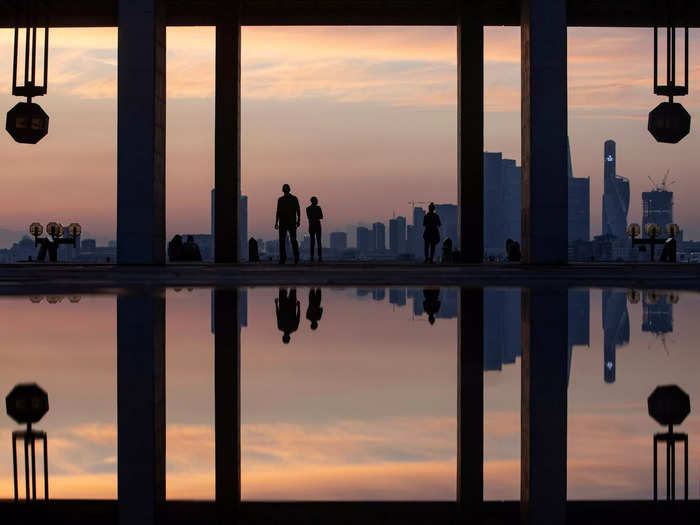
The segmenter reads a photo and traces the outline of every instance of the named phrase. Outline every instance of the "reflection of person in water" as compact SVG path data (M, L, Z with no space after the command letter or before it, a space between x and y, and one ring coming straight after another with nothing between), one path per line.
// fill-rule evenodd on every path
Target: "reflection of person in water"
M322 319L323 309L321 306L322 293L320 288L316 289L312 288L309 293L309 305L306 313L306 317L311 323L311 329L315 331L318 327L318 322Z
M285 289L279 289L279 298L275 298L275 304L278 328L283 334L282 340L284 344L288 344L291 338L291 334L298 329L300 321L300 303L297 299L296 290L295 288L290 289L289 292Z
M438 289L424 288L423 293L424 297L423 308L427 315L428 313L428 318L431 325L435 323L435 316L440 310L441 303L440 300L440 290Z

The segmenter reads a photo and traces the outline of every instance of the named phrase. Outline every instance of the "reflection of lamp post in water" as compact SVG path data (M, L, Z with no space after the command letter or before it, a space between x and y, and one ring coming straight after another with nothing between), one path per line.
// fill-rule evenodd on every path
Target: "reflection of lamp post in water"
M681 424L690 412L690 398L678 385L666 385L657 387L648 399L648 414L661 425L668 425L668 433L654 433L654 500L658 499L657 495L658 461L657 448L659 442L666 442L666 484L667 500L675 500L675 442L684 442L684 499L688 500L688 435L684 433L673 433L673 426Z
M37 439L43 440L44 480L44 497L48 500L48 474L47 451L47 436L45 432L32 430L32 424L37 422L49 411L48 397L47 393L35 383L17 384L6 398L6 407L8 415L18 423L27 425L26 431L12 431L14 489L14 499L18 501L17 440L21 439L24 443L25 478L26 486L26 499L30 500L30 462L31 464L31 499L36 500L36 476L35 443ZM29 454L31 448L31 461Z

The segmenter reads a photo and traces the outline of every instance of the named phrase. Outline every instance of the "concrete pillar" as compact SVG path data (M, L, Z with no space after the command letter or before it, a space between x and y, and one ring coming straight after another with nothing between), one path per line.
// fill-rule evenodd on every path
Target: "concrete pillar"
M237 3L233 4L230 12L222 13L220 22L216 27L216 57L215 61L216 75L215 116L215 234L215 263L237 263L240 257L239 227L240 199L240 161L241 153L240 126L241 100L241 29Z
M230 522L235 519L241 497L241 454L240 419L240 348L239 291L215 290L214 295L215 360L215 425L216 505L219 522Z
M566 0L521 0L521 57L522 79L521 88L522 106L522 259L524 263L543 264L565 264L567 260L568 221L567 144L567 47Z
M462 253L464 262L480 264L483 260L484 233L483 158L484 141L483 136L484 119L483 88L483 21L479 9L464 0L460 0L458 10L457 42L458 84L458 175L459 232L458 246Z
M521 507L526 523L556 525L565 523L567 484L567 388L568 364L568 294L566 289L535 290L522 291L521 430Z
M166 37L164 13L164 0L119 0L118 57L118 168L117 191L117 259L119 264L163 264L165 260L165 132L166 104L165 87Z
M458 427L457 500L459 509L463 516L478 520L481 513L483 500L483 430L484 426L483 335L483 289L460 289L460 296L458 344Z
M118 504L120 525L151 525L157 523L165 500L166 409L165 404L165 298L162 292L156 296L140 295L126 295L117 297L118 451Z

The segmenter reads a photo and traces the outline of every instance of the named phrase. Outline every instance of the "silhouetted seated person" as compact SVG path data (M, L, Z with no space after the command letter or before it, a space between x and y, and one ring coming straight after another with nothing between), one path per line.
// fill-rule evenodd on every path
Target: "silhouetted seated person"
M278 199L275 223L275 229L279 229L280 264L285 264L286 260L286 238L288 233L294 256L294 263L297 264L299 260L299 250L296 233L296 229L300 226L300 206L297 197L291 194L289 184L284 184L282 188L283 196Z
M429 211L425 216L423 221L424 231L423 237L424 239L424 249L425 259L424 263L433 263L435 248L440 240L440 236L439 227L442 225L439 217L435 212L435 205L431 202L429 206Z
M259 252L259 248L257 240L251 237L248 243L248 258L249 262L260 262Z
M183 260L183 246L184 244L181 235L175 235L172 240L168 244L168 257L171 262L177 262Z
M182 260L190 262L195 261L202 261L200 250L198 246L194 241L193 235L187 235L187 241L183 244L182 251Z
M512 239L508 238L506 241L506 257L509 262L520 262L521 258L521 254L520 245L517 241L513 241Z
M323 308L321 307L322 293L321 289L311 289L309 293L309 305L306 313L306 317L311 323L310 328L315 331L318 327L318 322L321 320L323 312Z
M321 208L318 204L318 200L315 196L310 198L311 205L306 208L306 212L309 223L310 247L310 261L313 262L314 258L314 250L316 243L318 247L318 258L319 262L322 262L322 247L321 240L322 232L321 221L323 218L323 213Z
M676 241L673 237L669 237L665 242L663 246L662 252L660 258L660 262L669 262L676 263L676 251L677 245Z
M451 238L447 237L443 242L442 247L442 253L441 262L444 264L450 264L455 262L455 253L453 249L453 244Z
M296 293L296 289L292 288L289 292L285 289L279 289L279 298L275 298L275 304L278 328L283 334L282 340L284 344L289 344L291 338L291 334L298 329L300 321L300 303L297 299Z
M441 304L439 297L440 297L440 289L425 288L423 291L424 298L423 307L424 310L428 316L428 320L432 326L435 322L435 315L439 312Z

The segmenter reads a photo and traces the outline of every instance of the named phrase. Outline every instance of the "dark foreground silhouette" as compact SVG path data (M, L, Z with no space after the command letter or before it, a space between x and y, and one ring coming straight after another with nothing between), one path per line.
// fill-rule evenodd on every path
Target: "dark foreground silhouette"
M311 197L310 201L311 205L306 208L306 212L309 223L310 247L310 261L314 261L314 249L316 244L318 247L318 259L320 263L322 260L322 247L321 240L322 232L321 221L323 218L323 213L321 207L319 206L317 197Z
M309 303L306 314L306 318L311 322L310 328L315 331L318 327L318 322L322 319L323 309L321 306L322 292L320 288L312 289L309 291Z
M423 237L424 241L425 263L434 263L435 248L440 241L440 234L439 227L442 225L439 217L435 212L435 204L431 202L429 206L429 211L425 216L423 221L424 231Z
M283 194L278 200L274 227L279 230L280 264L286 263L286 238L288 234L292 246L294 257L294 263L297 264L299 260L299 248L297 240L297 229L300 225L300 208L298 198L290 193L291 190L289 184L284 184L282 188Z
M428 320L432 326L435 322L435 316L440 310L441 305L440 298L440 289L426 288L423 291L424 298L423 307L424 310L428 316Z

